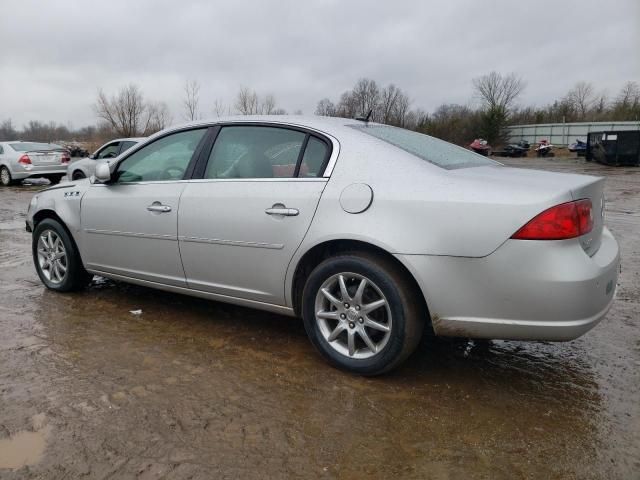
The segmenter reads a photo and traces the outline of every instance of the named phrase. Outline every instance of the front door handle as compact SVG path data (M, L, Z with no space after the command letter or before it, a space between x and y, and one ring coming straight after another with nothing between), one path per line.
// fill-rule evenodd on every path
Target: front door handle
M164 213L171 212L171 207L167 205L163 205L158 202L155 202L151 205L147 206L147 210L153 212L157 212Z
M275 206L267 209L266 208L265 213L269 215L284 216L295 216L299 215L299 210L294 208L287 208L283 206Z

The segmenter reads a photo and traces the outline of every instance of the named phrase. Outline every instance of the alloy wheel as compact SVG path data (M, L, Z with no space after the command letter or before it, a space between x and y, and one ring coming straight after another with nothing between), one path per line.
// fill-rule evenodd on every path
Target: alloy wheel
M59 235L53 230L47 229L42 232L38 240L37 249L38 264L41 271L47 280L54 284L62 283L66 277L68 268L68 259L66 250L63 242Z
M315 320L324 339L334 350L347 357L357 359L371 358L383 350L391 335L392 317L388 300L377 285L368 278L360 274L344 272L333 275L324 282L316 295L315 308Z
M0 169L0 182L4 185L6 186L10 184L11 180L10 174L7 168L5 167L4 167Z

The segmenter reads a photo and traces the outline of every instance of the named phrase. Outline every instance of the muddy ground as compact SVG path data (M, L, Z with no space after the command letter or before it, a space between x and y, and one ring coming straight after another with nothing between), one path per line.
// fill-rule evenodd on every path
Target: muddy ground
M461 478L640 479L640 169L604 167L570 159L517 159L506 163L560 171L583 172L607 176L607 223L621 244L624 262L616 301L606 320L585 336L568 344L429 340L400 369L379 379L358 378L329 368L311 348L299 320L108 281L98 281L83 293L62 295L49 292L40 283L31 264L30 235L24 231L24 217L31 195L43 186L0 187L0 478L267 478Z

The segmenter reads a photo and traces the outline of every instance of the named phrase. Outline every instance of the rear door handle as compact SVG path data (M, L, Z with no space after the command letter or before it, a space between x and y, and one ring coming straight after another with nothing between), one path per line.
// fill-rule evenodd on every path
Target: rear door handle
M265 213L269 215L291 216L295 216L299 215L299 210L294 208L278 207L273 207L265 210Z
M171 212L171 207L167 205L163 205L159 203L155 202L151 205L147 206L147 210L153 212L157 212L164 213Z

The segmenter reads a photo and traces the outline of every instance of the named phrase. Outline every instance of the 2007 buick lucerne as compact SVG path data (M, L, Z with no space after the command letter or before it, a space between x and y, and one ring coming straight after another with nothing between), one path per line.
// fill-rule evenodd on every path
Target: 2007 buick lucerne
M95 274L137 284L302 317L311 342L329 363L365 375L380 374L400 364L415 348L425 328L437 335L500 339L569 340L584 334L602 319L613 301L619 267L619 247L604 223L603 178L510 168L451 144L407 130L358 120L297 117L233 117L167 129L140 143L111 164L99 163L94 177L49 188L35 195L28 210L27 229L33 232L33 256L38 275L48 288L63 292L83 288Z

